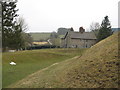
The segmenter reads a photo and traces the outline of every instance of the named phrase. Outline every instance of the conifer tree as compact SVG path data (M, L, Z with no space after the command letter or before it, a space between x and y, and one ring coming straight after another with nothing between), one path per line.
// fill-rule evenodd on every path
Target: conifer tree
M16 33L20 32L20 30L17 24L16 23L16 19L18 15L15 13L19 10L17 9L16 8L16 3L18 2L2 2L2 45L3 49L6 49L7 47L13 49L19 48L18 47L19 43L18 40L19 36L20 35L16 36L17 34Z
M108 18L108 16L105 16L103 21L102 22L99 32L97 37L99 42L101 40L102 40L106 38L111 35L112 35L113 32L112 31L110 22Z

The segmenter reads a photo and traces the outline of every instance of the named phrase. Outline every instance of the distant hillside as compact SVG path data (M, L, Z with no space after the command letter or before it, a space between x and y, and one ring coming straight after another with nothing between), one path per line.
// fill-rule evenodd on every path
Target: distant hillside
M100 42L84 52L82 56L79 56L62 62L47 68L39 71L30 75L24 79L15 84L14 84L9 87L16 88L56 88L96 88L118 88L118 65L120 65L120 64L118 61L118 35L116 32L115 34Z
M111 28L113 32L120 31L120 28Z
M48 39L49 39L51 33L28 33L32 36L34 42L35 41L39 41L44 40L42 41L46 40L45 41Z

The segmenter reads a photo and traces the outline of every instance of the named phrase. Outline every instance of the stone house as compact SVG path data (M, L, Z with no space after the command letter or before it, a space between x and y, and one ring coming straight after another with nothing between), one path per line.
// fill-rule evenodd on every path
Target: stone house
M94 33L92 32L85 32L85 28L84 30L81 26L79 29L79 32L74 32L74 30L73 29L67 32L64 37L61 38L61 47L64 48L89 48L95 44L97 39Z

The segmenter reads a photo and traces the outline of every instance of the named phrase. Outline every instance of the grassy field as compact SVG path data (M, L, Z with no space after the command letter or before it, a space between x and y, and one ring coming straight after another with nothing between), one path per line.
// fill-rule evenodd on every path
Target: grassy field
M51 33L28 33L33 37L33 41L46 40L50 37Z
M81 55L84 50L82 49L43 49L39 50L26 51L22 51L11 53L9 52L3 53L3 87L7 87L7 86L16 82L26 77L30 74L31 74L35 72L51 65L54 63L60 62L73 57L79 55ZM12 66L9 64L12 60L13 61L17 63L17 65L16 66Z
M118 36L119 35L115 34L111 36L104 40L103 40L92 47L84 52L82 56L77 57L67 60L63 61L56 65L49 67L45 69L40 70L17 82L9 86L11 88L118 88L118 74L119 74L118 70L118 65L120 65L120 64L118 61ZM72 54L74 52L65 51L61 51L58 53L64 54L68 54L64 52L68 52Z

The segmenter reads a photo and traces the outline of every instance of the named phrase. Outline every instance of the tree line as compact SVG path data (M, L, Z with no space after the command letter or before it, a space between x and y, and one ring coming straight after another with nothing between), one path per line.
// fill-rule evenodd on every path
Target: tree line
M22 17L20 17L17 13L19 9L16 9L17 3L18 2L7 2L1 1L2 9L2 47L3 51L5 51L11 49L20 50L18 49L24 48L30 45L31 45L32 39L32 38L29 34L25 33L28 28L27 25Z

